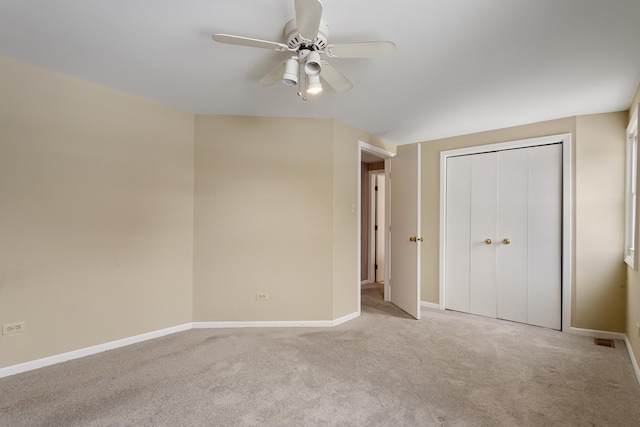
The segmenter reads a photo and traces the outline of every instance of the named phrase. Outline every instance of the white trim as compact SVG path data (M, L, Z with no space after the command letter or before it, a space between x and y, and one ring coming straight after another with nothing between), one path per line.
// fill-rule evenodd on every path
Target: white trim
M374 283L369 280L361 280L360 283L361 286L372 283Z
M171 334L188 330L192 328L192 323L185 324L130 337L97 345L64 353L31 361L10 366L0 369L0 378L9 376L33 370L52 365L76 359L91 355L141 342Z
M416 156L417 156L417 215L416 236L423 242L422 221L422 148L422 144L418 144ZM417 293L416 297L417 303L417 314L416 319L421 320L421 309L420 311L421 303L421 274L422 252L422 244L417 244L417 284L416 288Z
M572 273L573 255L572 251L573 231L573 203L574 197L572 183L572 146L571 133L556 136L562 136L562 187L563 195L562 239L562 330L567 332L571 327L573 278Z
M637 104L635 109L631 117L631 119L626 129L626 133L629 134L635 133L638 129L638 118L639 113L640 103L638 104Z
M355 312L334 320L298 321L231 321L209 322L193 322L193 329L208 329L231 328L271 328L294 327L334 327L354 319L360 316L360 313Z
M357 251L357 279L356 283L360 283L356 290L357 312L359 316L361 313L361 287L363 283L362 276L362 218L362 150L363 150L362 146L363 142L359 140L357 158L357 198L356 202L357 210L356 209L357 235L356 243Z
M370 144L363 141L358 141L360 150L367 152L383 159L388 159L393 158L396 154L386 150Z
M360 312L358 311L341 317L332 321L332 327L338 326L345 323L349 321L357 318L360 316Z
M438 310L441 310L440 304L438 303L433 303L425 301L421 301L420 304L421 307L426 308Z
M626 338L626 334L617 332L604 331L598 330L570 327L567 332L576 335L591 337L596 338L610 339L623 340Z
M269 328L292 327L329 327L333 326L332 321L325 321L227 321L205 322L193 322L193 329L213 329L236 328Z
M629 340L627 335L625 335L624 338L625 343L632 363L638 382L640 383L640 367L639 367Z
M392 255L391 250L391 209L391 158L384 160L385 168L385 220L384 224L385 236L385 259L384 298L385 301L391 301L391 259Z
M9 376L72 360L123 347L175 333L193 329L214 328L246 328L269 327L335 327L354 319L360 316L360 312L355 312L334 320L322 321L258 321L236 322L193 322L122 339L64 353L5 367L0 369L0 379Z
M573 195L572 188L572 165L571 160L572 142L570 133L504 142L450 150L440 152L440 244L439 253L440 257L439 274L439 306L443 311L446 305L445 284L445 246L446 214L446 161L448 157L454 156L474 154L557 143L562 143L562 182L563 198L562 205L563 209L562 220L562 331L569 331L571 327L572 254L571 250L573 217L572 206Z
M443 151L441 153L441 160L443 155L447 157L474 154L489 152L500 151L519 148L523 148L558 143L565 139L570 137L569 132L564 134L559 134L518 140L487 144Z
M638 112L640 104L637 104L630 121L626 129L625 172L625 217L624 260L632 269L637 270L640 259L640 253L637 249L640 244L640 220L638 217L640 214L640 199L637 195L640 182L640 148L638 144ZM636 191L635 206L632 206L633 198L632 190L634 186ZM633 217L633 211L635 208L635 217ZM631 235L632 230L636 231Z

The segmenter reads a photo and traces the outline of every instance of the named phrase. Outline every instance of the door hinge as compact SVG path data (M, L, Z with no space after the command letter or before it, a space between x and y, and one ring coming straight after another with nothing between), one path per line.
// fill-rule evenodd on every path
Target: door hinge
M378 186L375 186L375 191L378 191Z
M376 264L375 263L374 270L377 270L378 269L378 265Z
M375 225L374 230L377 231L378 229L378 225Z

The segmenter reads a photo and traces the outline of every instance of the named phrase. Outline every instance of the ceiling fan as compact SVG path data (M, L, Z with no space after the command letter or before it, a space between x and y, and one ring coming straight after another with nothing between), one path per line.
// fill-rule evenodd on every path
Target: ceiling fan
M267 49L283 52L290 52L292 55L261 78L259 84L266 86L272 85L280 80L287 85L299 85L298 95L307 101L307 94L314 94L322 91L321 77L327 84L340 93L349 91L353 86L351 82L320 55L325 55L330 58L381 58L395 55L397 51L396 45L389 41L380 41L332 44L328 44L328 25L321 19L323 7L320 0L294 0L295 16L284 27L285 42L281 43L225 34L216 34L212 36L213 40L223 43Z

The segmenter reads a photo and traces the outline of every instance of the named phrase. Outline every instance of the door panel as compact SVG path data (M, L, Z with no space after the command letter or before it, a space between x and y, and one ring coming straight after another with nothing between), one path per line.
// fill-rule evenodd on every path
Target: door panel
M527 219L528 215L528 149L517 149L498 152L498 232L496 245L498 270L497 277L497 296L498 318L526 323L527 319L528 243ZM510 243L504 243L504 239L509 239Z
M376 175L376 184L377 186L375 207L376 211L376 226L375 233L376 239L375 243L376 247L375 252L375 264L377 268L375 270L375 281L378 282L384 281L385 273L385 234L384 230L385 218L385 182L384 175Z
M447 214L446 221L445 267L445 274L446 292L445 305L446 309L469 312L470 308L470 256L471 176L471 156L463 156L461 157L448 157L447 163L446 177L447 181L446 194L446 210Z
M492 317L496 317L496 250L497 202L496 186L497 182L496 153L486 153L467 157L471 157L471 195L470 234L470 280L471 284L469 289L470 299L469 313ZM491 243L487 244L485 239L490 239Z
M529 152L529 203L528 240L529 244L528 255L529 272L528 281L528 318L526 323L561 330L561 270L562 200L562 146L557 144L531 148Z
M391 257L391 302L415 318L420 319L420 249L421 243L410 241L410 237L421 238L420 223L420 145L416 144L402 150L398 155L391 160Z

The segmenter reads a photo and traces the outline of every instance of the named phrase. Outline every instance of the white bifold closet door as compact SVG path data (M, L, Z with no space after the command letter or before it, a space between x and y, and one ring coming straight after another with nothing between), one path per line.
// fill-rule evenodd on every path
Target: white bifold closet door
M557 329L561 329L561 289L562 145L556 144L447 158L445 254L445 305L448 309Z

